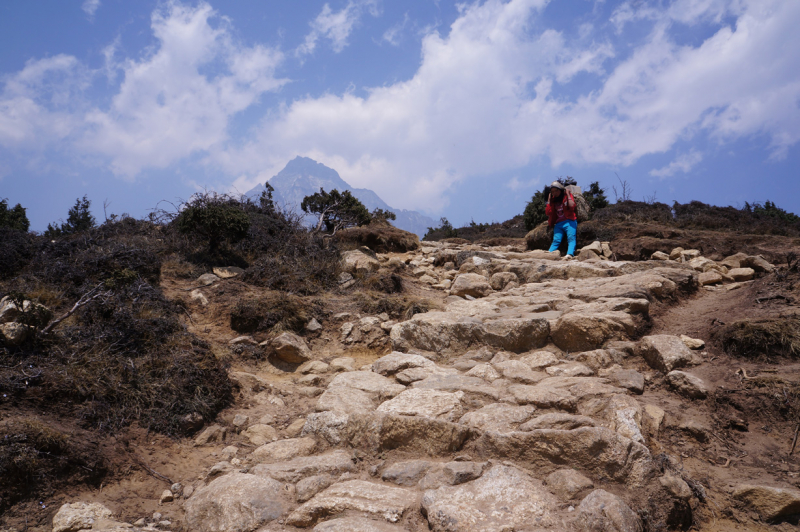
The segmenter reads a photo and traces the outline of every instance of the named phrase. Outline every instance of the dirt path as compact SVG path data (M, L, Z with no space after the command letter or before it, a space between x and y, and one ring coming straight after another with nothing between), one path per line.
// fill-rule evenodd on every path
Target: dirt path
M791 418L790 412L795 412L796 391L800 381L800 364L785 361L745 360L728 356L722 349L716 334L724 325L746 318L759 318L795 312L799 309L780 300L769 300L759 303L756 299L775 292L775 285L768 279L762 279L735 290L717 289L702 289L676 306L658 306L652 310L652 334L682 334L704 340L706 344L703 354L705 362L691 371L705 381L714 392L706 401L694 401L689 410L684 402L663 395L666 390L650 389L645 393L662 402L669 415L665 422L671 434L663 440L673 444L667 452L683 457L683 465L691 476L700 480L709 488L709 502L699 513L704 523L700 529L711 532L727 530L796 530L795 525L789 523L767 526L752 523L753 516L728 507L725 500L734 485L748 483L778 486L800 486L800 452L789 454L797 420ZM708 428L712 436L707 443L693 442L674 428L692 420ZM750 379L743 379L742 369Z

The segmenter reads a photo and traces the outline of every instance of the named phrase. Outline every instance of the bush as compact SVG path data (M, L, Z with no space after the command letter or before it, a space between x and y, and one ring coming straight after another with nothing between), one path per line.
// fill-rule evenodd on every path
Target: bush
M227 195L212 193L202 193L194 196L184 207L175 220L175 224L180 232L186 234L196 234L207 242L209 252L214 254L223 242L234 243L239 241L247 236L250 225L250 219L242 207L242 203Z
M791 358L800 358L800 316L739 321L726 326L720 333L723 347L730 355L750 358L772 358L776 357Z
M53 238L77 233L87 231L95 227L96 223L95 219L90 212L91 201L84 195L82 199L78 197L74 206L69 209L67 221L61 223L59 227L54 223L48 224L48 227L44 234L49 238Z
M28 263L35 254L36 246L35 241L37 240L35 236L18 230L7 227L0 227L0 280L7 279L12 277L20 272Z
M457 238L460 234L444 216L440 220L440 225L436 228L428 227L426 233L423 238L423 240L435 241L450 238Z
M8 200L3 198L0 202L0 228L7 228L23 232L27 232L29 228L30 224L26 214L26 209L22 207L19 203L11 209L8 208Z
M0 514L17 501L58 485L73 484L80 482L97 482L106 473L106 466L99 457L96 447L74 441L70 436L47 426L35 418L25 417L0 424Z
M331 245L325 245L324 241L303 230L283 235L285 240L277 247L262 255L246 270L242 278L246 282L273 290L281 290L292 293L307 295L318 293L322 290L333 288L337 283L337 277L340 271L340 260L337 248Z
M365 225L372 221L372 216L364 205L349 191L340 192L335 188L328 194L320 187L320 192L305 197L301 204L301 209L306 213L318 215L318 221L313 231L318 233L324 226L327 231L334 234L339 230L349 227ZM388 217L390 213L385 215L384 222Z
M283 331L302 332L305 326L313 316L314 310L299 297L281 292L272 292L267 295L257 299L244 299L237 302L232 311L230 320L231 328L238 332L250 333L258 331L262 332Z
M530 231L532 229L548 219L545 210L546 209L547 195L546 197L543 190L534 194L531 200L527 204L523 213L523 220L526 230Z

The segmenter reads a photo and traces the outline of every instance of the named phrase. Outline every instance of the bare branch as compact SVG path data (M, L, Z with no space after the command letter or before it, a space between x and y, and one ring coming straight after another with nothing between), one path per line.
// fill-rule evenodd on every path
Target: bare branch
M53 328L73 314L80 308L97 299L104 298L111 295L111 291L102 292L98 292L103 285L103 283L99 283L76 302L71 309L61 316L51 321L41 332L42 336L51 332Z

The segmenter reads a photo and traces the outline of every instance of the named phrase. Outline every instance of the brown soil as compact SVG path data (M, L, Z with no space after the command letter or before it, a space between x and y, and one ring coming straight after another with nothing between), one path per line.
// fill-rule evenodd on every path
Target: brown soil
M688 410L684 399L678 399L656 374L643 397L666 410L666 437L662 434L661 443L668 454L684 459L682 465L690 476L708 487L708 504L697 509L696 518L704 524L698 529L711 531L734 530L796 530L792 523L779 524L768 527L753 523L757 516L738 510L729 495L734 485L745 483L800 487L800 448L789 454L800 416L798 393L800 386L800 362L793 360L748 360L729 356L721 348L717 332L727 323L743 319L768 318L800 311L796 301L788 302L783 299L758 300L771 295L786 293L792 283L781 282L774 273L734 290L718 289L702 289L695 295L674 306L657 306L651 310L653 326L651 334L683 334L706 341L703 357L706 363L690 370L705 381L714 392L706 401L695 401ZM707 429L710 436L708 442L699 442L677 427L688 421L695 421Z

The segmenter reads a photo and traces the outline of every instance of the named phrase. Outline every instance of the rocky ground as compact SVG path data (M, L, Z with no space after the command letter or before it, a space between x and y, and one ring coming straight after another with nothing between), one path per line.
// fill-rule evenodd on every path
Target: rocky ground
M310 320L302 337L288 332L275 337L235 337L224 317L232 295L251 289L223 271L207 285L167 278L162 285L170 297L189 297L188 328L239 353L228 375L239 386L236 403L192 440L176 441L131 430L120 443L140 467L96 490L83 490L15 510L9 530L23 530L24 512L57 512L49 524L28 530L116 530L267 531L312 529L318 531L482 531L587 530L607 531L706 530L794 530L800 510L800 461L790 452L796 425L784 416L800 377L800 366L782 361L743 361L730 358L714 343L714 325L779 304L781 313L797 312L792 295L772 299L781 272L761 257L739 254L716 262L691 249L655 254L650 261L613 261L610 248L599 242L585 247L574 261L543 251L423 242L417 252L377 254L357 250L344 253L345 269L338 292L321 303L330 307L323 320ZM409 298L426 299L431 310L392 321L388 315L361 315L351 303L370 271L399 275ZM271 353L268 361L243 355L261 350Z

